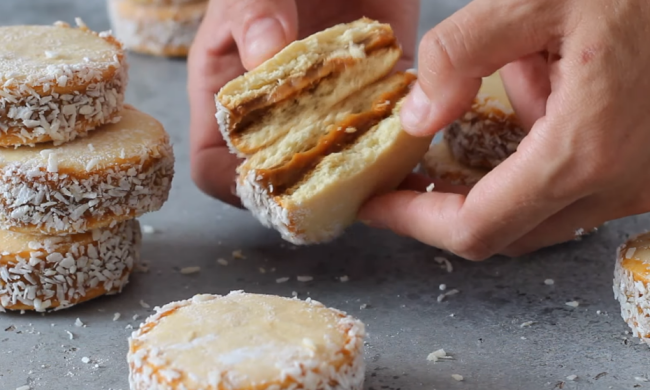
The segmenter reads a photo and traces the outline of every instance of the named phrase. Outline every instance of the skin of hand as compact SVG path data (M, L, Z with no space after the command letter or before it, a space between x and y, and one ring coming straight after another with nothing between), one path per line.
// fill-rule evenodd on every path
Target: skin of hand
M607 221L650 211L650 72L650 2L641 0L475 0L427 33L420 45L419 80L404 104L401 114L404 129L414 135L433 134L466 111L480 86L481 78L499 70L518 116L531 131L517 151L472 188L451 188L443 186L430 193L408 189L370 199L358 216L373 226L386 228L472 260L482 260L496 254L516 256L575 238L576 231L590 231Z
M350 22L364 16L391 24L404 52L399 68L406 69L412 67L415 54L420 3L416 0L211 0L205 17L194 41L188 59L188 90L191 113L190 133L192 178L199 188L207 194L233 205L240 206L239 200L234 193L236 167L240 162L228 149L221 135L214 115L216 111L214 95L229 81L261 64L296 39L302 38L339 23Z

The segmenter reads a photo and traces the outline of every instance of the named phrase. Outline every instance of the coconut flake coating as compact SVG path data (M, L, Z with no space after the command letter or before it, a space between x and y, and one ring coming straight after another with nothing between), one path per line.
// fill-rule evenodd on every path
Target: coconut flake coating
M126 0L108 0L108 8L110 20L114 33L124 44L126 48L135 52L160 56L183 57L187 55L205 15L208 2L191 2L185 1L181 4L175 4L152 6Z
M650 233L645 233L629 240L617 250L617 260L614 273L614 284L613 289L615 297L621 305L621 316L630 327L634 335L650 346Z
M248 294L237 291L224 296L198 295L189 300L171 303L160 308L129 338L129 352L127 358L130 370L130 389L135 390L195 390L267 390L303 389L308 390L362 390L364 380L363 341L365 333L363 324L341 312L328 308L312 300L303 301L267 295Z
M161 124L151 117L128 106L122 111L123 119L118 123L105 126L87 136L55 148L48 144L40 144L33 148L5 149L0 152L0 228L23 233L61 235L80 233L137 217L145 213L159 210L167 199L174 173L174 155L168 136Z
M118 121L128 81L128 67L122 46L108 33L96 33L88 29L82 22L78 20L79 28L73 28L63 22L52 26L0 26L0 130L0 146L32 145L50 141L59 144L73 140L102 125Z
M119 293L128 282L129 276L139 257L141 236L139 223L135 220L118 224L112 228L98 229L87 233L62 237L28 235L0 230L0 311L9 310L33 310L41 312L53 309L63 309L99 296Z

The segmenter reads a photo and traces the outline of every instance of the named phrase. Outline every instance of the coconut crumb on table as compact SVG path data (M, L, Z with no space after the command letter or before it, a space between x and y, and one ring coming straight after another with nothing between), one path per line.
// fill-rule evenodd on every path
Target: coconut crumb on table
M140 306L144 308L145 309L149 309L151 306L147 303L142 300L139 301Z
M266 269L262 267L261 267L258 269L259 273L264 274L266 274Z
M571 302L566 302L565 305L570 307L577 308L579 306L579 302L577 301L569 301Z
M570 375L566 377L566 380L571 381L575 381L577 379L577 375Z
M90 359L87 357L85 356L81 358L82 363L86 364L90 363Z
M71 332L66 330L66 332L70 340L73 340L74 338L74 334Z
M446 284L440 284L439 286L439 290L441 291L445 291L447 287Z
M15 389L17 390L31 390L31 387L28 385L23 385L25 386L21 386L17 388Z
M648 378L636 376L635 378L634 376L634 380L638 382L649 382L650 380Z
M360 306L360 310L364 310L368 308L368 304L361 304Z
M141 230L143 234L154 234L156 231L154 227L150 225L142 225Z
M228 266L229 262L225 259L221 258L218 258L216 262L218 262L216 263L222 266Z
M437 298L437 302L440 303L446 298L446 297L455 295L459 293L460 291L457 289L453 289L439 295Z
M134 314L132 318L134 321L138 320L139 316L138 314Z
M201 268L202 267L196 266L189 266L191 267L187 267L181 268L180 273L185 275L192 274L200 272Z
M339 277L339 281L343 283L347 282L349 281L349 277L346 275Z
M456 374L452 374L451 376L454 380L459 381L459 382L464 380L464 377L462 375Z
M529 327L535 323L534 321L527 321L520 324L521 329L522 328L527 327Z
M453 266L450 261L446 258L442 257L434 257L434 261L439 264L441 264L444 269L446 269L447 273L452 273L453 271Z
M297 276L297 281L300 282L309 282L313 280L314 278L311 276Z
M117 312L115 313L114 313L113 317L113 321L116 321L120 319L121 315L121 313Z
M85 327L85 324L79 319L81 318L77 318L75 321L74 325L77 327Z
M552 279L545 279L544 282L544 284L549 286L554 285L554 280Z
M278 283L279 284L288 282L291 279L288 277L281 277L276 279L276 283Z
M236 250L232 252L232 255L233 259L246 259L246 258L243 254L242 250Z
M448 355L444 349L440 349L431 353L427 356L427 360L435 363L442 359L452 359L452 357Z

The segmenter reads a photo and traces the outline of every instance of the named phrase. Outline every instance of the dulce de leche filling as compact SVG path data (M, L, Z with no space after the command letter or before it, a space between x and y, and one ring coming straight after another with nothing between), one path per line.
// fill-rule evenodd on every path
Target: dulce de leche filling
M301 181L301 179L318 165L322 159L331 154L340 152L356 142L359 138L383 120L391 115L396 104L409 92L411 83L417 78L413 74L401 72L398 76L403 78L402 82L389 91L384 92L373 102L371 111L350 115L340 122L332 126L332 130L320 138L316 146L304 152L296 153L289 162L279 167L268 169L261 169L256 171L258 179L268 190L271 195L280 195Z
M235 139L237 134L244 132L250 122L265 114L264 109L277 103L294 97L317 86L320 81L332 75L342 72L345 68L354 64L360 60L352 57L332 58L313 65L303 75L288 79L281 85L277 87L269 94L260 96L246 102L243 102L231 109L232 120L234 124L230 131ZM398 44L390 29L376 31L372 36L356 44L364 48L366 56L387 48L398 48Z

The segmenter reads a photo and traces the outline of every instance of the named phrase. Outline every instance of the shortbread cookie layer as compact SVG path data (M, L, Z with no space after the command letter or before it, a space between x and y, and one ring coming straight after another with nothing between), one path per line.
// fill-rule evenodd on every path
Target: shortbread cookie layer
M174 171L174 158L168 135L161 124L153 118L126 105L122 113L122 119L119 123L107 125L86 136L56 148L41 144L33 148L24 148L0 150L0 228L24 233L61 235L79 233L93 229L108 226L160 209L168 196Z
M498 74L484 78L482 87L470 110L459 119L445 129L444 136L448 143L455 159L469 167L491 169L495 167L516 151L519 144L527 133L519 124Z
M118 293L127 283L134 264L138 261L141 235L138 222L134 220L118 224L112 228L98 229L87 233L62 237L23 234L0 230L0 311L9 310L33 310L41 312L51 309L63 309L100 296Z
M487 169L474 168L466 166L455 159L451 152L446 140L443 139L440 143L432 144L429 150L425 155L421 165L422 171L432 178L443 180L451 184L456 185L472 186L476 183L489 172Z
M633 335L650 345L650 233L646 233L628 241L618 249L614 280L614 293L621 306L621 314L623 318L633 331Z
M129 339L128 361L130 370L130 388L134 390L165 389L208 390L284 390L292 389L315 390L362 390L364 379L363 344L364 328L362 323L338 311L311 300L304 301L273 296L233 292L226 296L198 295L189 300L169 304L157 309L157 313L148 319Z
M0 146L32 145L38 143L53 141L58 144L72 140L101 125L118 121L127 85L127 64L122 46L108 33L96 34L78 20L79 28L73 28L63 22L52 26L0 26Z
M178 57L186 56L206 12L208 2L186 2L182 4L163 5L153 6L127 0L108 0L109 14L114 33L124 44L127 49L137 52L161 56Z

